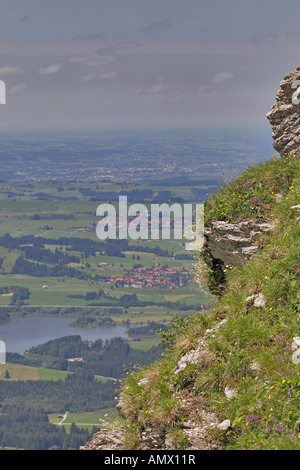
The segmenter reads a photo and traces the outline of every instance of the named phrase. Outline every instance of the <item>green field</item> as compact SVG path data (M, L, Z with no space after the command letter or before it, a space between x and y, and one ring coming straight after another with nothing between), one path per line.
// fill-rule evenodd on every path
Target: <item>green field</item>
M64 379L69 372L51 369L40 367L36 367L28 366L20 364L6 363L8 364L0 364L0 380L53 380L57 380ZM9 374L9 379L4 377L7 370Z
M68 413L65 420L59 425L64 427L67 433L70 431L70 426L74 423L78 427L87 429L91 432L92 428L94 426L100 429L103 425L104 422L108 422L116 417L117 413L115 408L105 408L100 410L91 412L79 413ZM54 424L58 424L61 420L56 414L49 414L49 421Z
M43 241L52 238L52 243L44 243L44 249L78 258L80 262L70 263L65 267L73 268L82 274L81 278L66 275L58 276L47 275L39 276L25 272L13 273L15 263L23 252L21 246L13 249L0 244L0 288L14 286L30 289L30 297L23 303L23 307L87 307L93 304L84 297L89 293L102 289L107 297L117 299L126 294L135 294L143 306L123 308L122 314L116 313L110 316L116 322L160 321L171 317L184 304L191 307L210 303L213 299L207 291L201 291L196 283L192 283L174 288L124 287L116 286L112 283L98 282L97 277L129 276L135 272L135 266L149 267L164 266L178 270L184 269L191 271L194 265L194 259L175 259L176 254L187 255L183 240L147 240L129 241L129 247L138 247L134 251L124 251L124 257L110 256L100 251L92 255L73 250L65 245L53 244L53 240L63 237L100 242L96 235L95 225L98 221L96 216L97 202L90 200L80 192L81 184L68 183L63 185L63 191L58 184L49 182L30 185L12 184L7 187L15 194L13 198L2 191L0 197L0 238L7 234L16 239L22 236L42 237ZM82 184L83 187L95 190L120 192L122 186L115 184ZM0 297L0 308L13 304L12 292L5 292ZM170 256L162 256L153 252L138 251L139 246L152 250L156 247L169 252ZM192 188L188 187L171 188L177 196L186 197ZM98 298L96 304L104 308L109 306L107 302ZM78 200L60 200L62 194ZM38 199L40 194L50 196L49 200ZM77 230L94 224L93 228L86 231ZM158 186L152 190L158 191L166 189ZM134 185L126 185L129 191L134 189ZM38 264L42 262L38 260L33 261ZM49 268L54 266L48 263Z

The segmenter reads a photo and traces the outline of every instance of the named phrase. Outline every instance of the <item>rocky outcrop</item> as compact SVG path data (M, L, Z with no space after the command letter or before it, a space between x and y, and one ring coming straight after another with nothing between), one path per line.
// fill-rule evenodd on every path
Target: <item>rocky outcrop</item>
M208 253L213 259L218 260L224 265L237 266L241 265L255 253L258 251L258 247L257 240L261 234L270 232L273 228L273 225L269 223L259 223L249 220L243 221L236 223L231 223L215 220L217 221L211 221L204 231L205 239L205 247Z
M94 434L90 440L83 446L78 450L125 450L124 441L124 436L121 430L117 428L105 428L105 426L102 430Z
M290 155L296 155L297 158L300 158L300 65L297 68L286 75L280 83L280 88L276 95L276 104L273 105L267 115L267 117L272 127L273 145L275 150L283 157L285 154Z

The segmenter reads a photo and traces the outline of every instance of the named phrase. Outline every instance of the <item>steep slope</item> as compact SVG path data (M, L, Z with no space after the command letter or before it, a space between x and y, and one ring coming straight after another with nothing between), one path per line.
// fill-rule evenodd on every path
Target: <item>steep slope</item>
M250 223L259 221L273 225L271 231L261 233L256 242L258 251L240 266L222 264L223 284L217 284L211 271L200 259L196 266L196 273L201 284L208 277L210 285L219 298L216 306L208 311L195 313L188 319L174 318L170 329L162 332L161 338L165 348L165 356L158 362L129 374L122 384L119 404L120 420L112 425L114 429L112 435L119 437L119 449L206 449L215 448L238 449L299 449L300 418L299 411L300 389L300 296L299 292L300 264L299 242L300 236L299 188L300 162L291 156L283 159L273 159L247 171L238 179L211 197L206 210L207 224L214 220L230 220L231 224L240 223L241 216ZM97 448L97 442L102 442L102 448L111 448L110 434L108 429L105 434L100 432L87 447ZM254 193L259 197L254 206L251 201Z
M195 268L195 275L201 285L206 281L218 300L215 306L202 312L196 312L188 318L174 317L169 329L159 333L165 351L161 360L128 374L122 382L118 406L120 418L95 435L83 449L187 449L191 450L212 449L300 449L300 252L299 248L300 232L300 160L293 154L272 157L259 165L249 168L235 180L210 197L205 209L206 241Z

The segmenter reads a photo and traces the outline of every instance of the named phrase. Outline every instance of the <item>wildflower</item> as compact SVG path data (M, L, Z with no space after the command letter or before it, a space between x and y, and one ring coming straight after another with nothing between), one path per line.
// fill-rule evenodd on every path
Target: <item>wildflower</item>
M195 331L194 335L198 335L198 331Z

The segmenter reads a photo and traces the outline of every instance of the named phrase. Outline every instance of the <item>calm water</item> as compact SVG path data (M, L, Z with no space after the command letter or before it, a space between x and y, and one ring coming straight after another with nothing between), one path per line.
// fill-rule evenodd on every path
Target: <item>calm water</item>
M36 316L32 317L17 318L5 324L0 324L0 340L4 341L8 352L16 352L21 354L29 348L63 336L72 335L80 335L83 340L95 341L100 338L103 340L119 337L128 338L125 331L128 327L121 325L110 327L103 326L96 328L91 328L73 327L68 325L76 318L57 316Z

